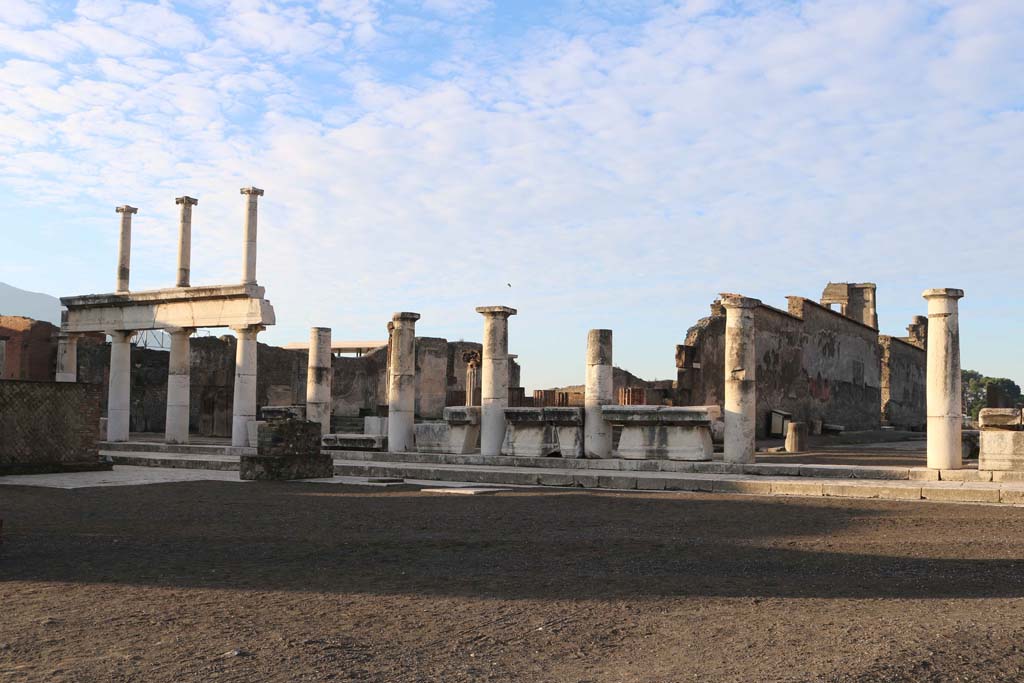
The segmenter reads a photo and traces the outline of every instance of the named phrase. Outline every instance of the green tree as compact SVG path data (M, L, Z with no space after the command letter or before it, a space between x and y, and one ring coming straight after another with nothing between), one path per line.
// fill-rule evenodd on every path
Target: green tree
M976 420L980 410L985 407L988 388L991 385L1005 394L1013 404L1018 405L1022 402L1022 388L1012 380L1007 378L999 378L987 377L974 370L962 370L962 381L963 403L965 414Z

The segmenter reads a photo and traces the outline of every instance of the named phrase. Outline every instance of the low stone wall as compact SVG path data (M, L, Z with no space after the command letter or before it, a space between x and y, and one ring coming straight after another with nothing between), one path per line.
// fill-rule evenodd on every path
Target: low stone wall
M103 391L102 385L4 380L0 382L0 474L34 473L89 469L104 469L110 467L101 464L97 448Z

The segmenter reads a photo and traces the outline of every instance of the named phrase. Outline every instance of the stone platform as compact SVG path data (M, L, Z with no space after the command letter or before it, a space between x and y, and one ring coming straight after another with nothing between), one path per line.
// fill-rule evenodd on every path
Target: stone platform
M937 471L914 467L864 467L853 465L775 464L734 465L721 462L602 460L466 455L332 451L335 476L353 477L395 477L407 480L496 485L573 487L595 489L661 491L694 491L767 495L821 496L984 503L1024 504L1024 480L991 481L990 474L972 469ZM118 465L144 465L201 469L238 470L239 456L139 451L144 444L118 444L101 452Z

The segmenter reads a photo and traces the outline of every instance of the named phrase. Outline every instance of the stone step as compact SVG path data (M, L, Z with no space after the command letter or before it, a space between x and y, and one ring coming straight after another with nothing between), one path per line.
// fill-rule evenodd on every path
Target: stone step
M164 453L144 451L109 450L104 448L99 451L100 455L109 459L114 465L124 465L187 469L233 471L239 471L239 456L235 455L184 454Z
M200 455L231 455L236 456L244 454L255 454L257 449L215 444L169 444L158 442L143 441L109 442L102 441L97 444L100 451L111 452L154 453Z

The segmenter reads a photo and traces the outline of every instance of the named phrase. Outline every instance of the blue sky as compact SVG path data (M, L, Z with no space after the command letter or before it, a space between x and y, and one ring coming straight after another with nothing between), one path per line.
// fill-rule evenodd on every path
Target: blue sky
M519 308L509 333L528 388L582 382L586 329L604 326L615 330L615 363L649 379L673 377L673 350L719 291L741 292L782 308L789 293L817 298L827 280L877 282L881 331L898 335L925 306L919 294L928 287L960 287L963 366L1024 382L1020 263L1024 245L1024 4L1016 0L697 1L668 3L639 0L520 2L480 0L314 0L0 1L0 281L61 296L113 290L119 203L139 206L133 239L133 289L173 285L177 228L174 196L199 197L193 220L193 282L198 285L240 278L242 185L263 187L258 275L276 309L279 324L261 337L270 343L303 340L312 325L331 326L337 339L382 338L392 310L419 311L418 334L479 340L483 323L474 306L504 304Z

